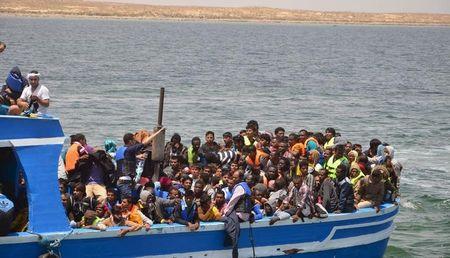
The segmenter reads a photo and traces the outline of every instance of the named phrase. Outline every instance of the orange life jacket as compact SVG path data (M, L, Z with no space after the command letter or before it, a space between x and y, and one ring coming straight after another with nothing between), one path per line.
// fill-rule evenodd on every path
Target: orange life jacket
M256 153L255 160L252 160L248 155L245 160L247 164L248 165L254 168L260 168L261 162L261 157L265 157L264 158L268 157L268 154L260 150L256 150Z
M69 173L73 171L75 169L77 161L78 161L80 156L79 153L79 147L83 147L82 146L80 143L76 142L74 142L69 148L66 154L65 165L65 170Z

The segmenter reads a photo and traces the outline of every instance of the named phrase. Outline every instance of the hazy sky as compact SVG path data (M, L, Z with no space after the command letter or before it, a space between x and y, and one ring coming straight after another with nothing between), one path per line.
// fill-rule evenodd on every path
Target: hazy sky
M160 5L200 6L214 6L231 7L254 6L259 6L280 8L293 9L315 10L322 11L344 11L367 12L401 12L436 13L450 13L450 0L100 0L109 2L142 3Z

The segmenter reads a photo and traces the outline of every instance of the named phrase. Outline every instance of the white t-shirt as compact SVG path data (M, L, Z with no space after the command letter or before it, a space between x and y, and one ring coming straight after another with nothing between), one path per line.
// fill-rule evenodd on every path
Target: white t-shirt
M20 97L20 99L22 99L28 102L30 102L30 98L32 95L36 95L39 98L43 100L50 99L49 93L48 89L44 86L42 85L38 85L38 86L32 93L32 87L30 86L26 87L23 91ZM48 107L46 107L39 105L38 109L38 113L41 114L46 114L48 109Z

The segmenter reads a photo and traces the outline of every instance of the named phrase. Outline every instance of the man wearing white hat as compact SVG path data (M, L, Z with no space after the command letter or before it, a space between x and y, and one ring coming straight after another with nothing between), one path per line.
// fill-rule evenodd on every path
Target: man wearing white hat
M50 100L49 91L46 87L40 84L39 83L40 74L34 70L28 74L28 79L30 86L24 89L18 101L18 105L21 111L24 111L29 114L34 113L42 114L46 114L48 109Z

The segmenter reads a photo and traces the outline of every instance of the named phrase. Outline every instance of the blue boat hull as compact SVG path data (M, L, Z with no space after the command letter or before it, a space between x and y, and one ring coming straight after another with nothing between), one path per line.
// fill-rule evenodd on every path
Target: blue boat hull
M398 210L398 206L390 205L384 205L382 212L377 214L371 209L364 209L352 214L331 215L328 219L315 219L294 223L289 220L269 227L267 218L253 223L251 230L248 223L241 223L242 229L239 244L240 257L253 257L253 252L250 229L253 234L255 253L257 257L273 257L277 256L304 257L382 257L386 248L389 237L394 227L393 220ZM227 257L231 256L231 250L223 245L225 236L222 222L203 223L198 231L190 232L183 225L154 225L149 232L142 231L131 233L124 237L117 237L118 228L114 228L104 232L80 229L74 231L69 234L65 233L44 234L44 239L51 241L57 239L63 239L58 251L65 257L206 257ZM19 235L6 237L9 243L0 244L0 251L8 257L35 257L46 251L45 247L39 244L37 236L24 233Z

